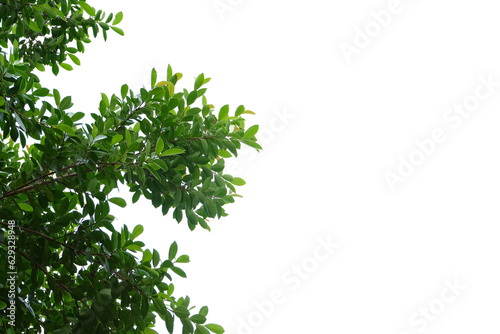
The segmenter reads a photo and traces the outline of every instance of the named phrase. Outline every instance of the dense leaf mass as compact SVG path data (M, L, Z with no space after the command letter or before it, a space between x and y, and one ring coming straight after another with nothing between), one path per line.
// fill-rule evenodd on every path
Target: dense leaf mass
M89 113L92 123L84 123L85 112L71 112L72 98L42 86L36 72L50 68L56 76L60 68L71 70L68 58L76 65L81 65L76 54L84 52L84 46L100 33L106 38L110 29L123 36L123 31L116 26L122 19L122 13L107 15L84 1L66 0L0 1L0 230L0 262L3 267L0 274L0 332L9 333L157 333L154 329L158 316L171 334L176 323L182 333L224 333L222 326L206 323L208 308L204 306L195 311L188 296L174 297L173 275L187 277L178 264L189 262L189 255L178 255L178 244L173 241L168 254L161 255L137 239L144 230L142 226L114 228L112 211L128 205L125 200L111 193L120 186L130 188L134 204L143 196L155 207L194 230L198 225L210 231L209 219L225 216L224 206L237 196L235 186L244 185L244 180L224 173L225 160L237 155L242 143L261 150L255 138L258 126L252 126L246 130L243 114L254 114L240 105L232 114L227 104L217 112L204 96L209 79L202 74L196 78L192 91L176 88L182 73L174 73L170 66L160 82L155 68L151 73L151 87L133 91L124 83L117 94L102 94L97 113Z

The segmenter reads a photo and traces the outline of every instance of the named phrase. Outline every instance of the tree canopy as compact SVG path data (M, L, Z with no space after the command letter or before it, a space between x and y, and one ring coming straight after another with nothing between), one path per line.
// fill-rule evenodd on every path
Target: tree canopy
M61 68L67 71L80 64L79 56L93 37L101 35L106 39L109 31L124 35L118 25L124 16L121 12L108 15L83 1L69 0L0 1L0 184L0 260L3 266L0 272L0 308L4 314L0 320L1 331L5 333L29 332L66 333L154 333L160 318L170 333L180 326L179 332L203 334L225 332L221 326L207 322L208 307L193 307L189 296L175 296L173 280L175 276L186 277L182 264L189 262L189 256L179 253L177 242L172 242L168 254L161 254L138 240L144 228L140 225L115 228L112 211L127 205L125 200L112 194L114 189L127 187L133 194L132 203L144 197L156 208L193 230L198 226L210 231L208 219L226 216L224 206L237 198L236 187L246 184L242 179L224 173L225 159L236 157L242 144L261 150L255 138L259 126L245 127L244 114L254 114L241 105L233 111L226 104L217 110L207 102L205 85L211 80L202 73L194 81L192 90L177 88L183 74L172 71L171 65L163 75L151 70L151 86L134 91L125 83L111 96L102 93L97 113L72 112L72 97L61 95L57 89L49 90L42 85L36 73L49 69L57 76ZM82 122L86 115L92 116L92 123Z

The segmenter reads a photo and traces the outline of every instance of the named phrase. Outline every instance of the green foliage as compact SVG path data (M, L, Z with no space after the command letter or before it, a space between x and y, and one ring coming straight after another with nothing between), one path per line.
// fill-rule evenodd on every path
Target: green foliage
M180 323L183 333L224 333L220 325L205 324L209 308L201 307L197 313L188 296L175 297L173 281L175 276L187 277L179 265L190 261L188 255L178 255L179 246L173 241L166 257L137 239L144 231L143 225L114 229L112 211L128 205L123 198L112 196L112 191L121 186L130 189L133 204L142 197L192 230L199 226L210 231L209 220L226 216L224 206L238 197L235 187L246 184L242 179L224 173L225 159L236 156L243 143L260 150L255 137L258 127L252 126L246 130L243 114L254 114L240 105L233 114L227 104L218 111L206 101L204 85L210 81L202 73L195 79L193 91L175 87L182 76L169 66L165 78L153 69L150 89L143 88L134 93L125 83L118 94L102 94L97 113L91 113L92 124L80 123L85 113L69 111L73 104L70 96L63 96L55 89L51 92L41 84L35 72L49 67L56 76L60 68L71 70L72 66L65 62L69 58L76 65L81 64L75 53L84 52L84 44L101 31L105 39L110 28L122 36L124 32L116 26L123 18L122 13L106 15L84 1L66 0L41 0L37 1L0 1L0 218L1 263L7 265L8 220L15 220L17 286L16 315L17 332L75 333L156 333L153 328L159 317L171 334ZM9 305L8 286L0 285L0 310ZM5 317L0 319L1 333L12 329ZM7 270L0 272L0 284L7 281Z

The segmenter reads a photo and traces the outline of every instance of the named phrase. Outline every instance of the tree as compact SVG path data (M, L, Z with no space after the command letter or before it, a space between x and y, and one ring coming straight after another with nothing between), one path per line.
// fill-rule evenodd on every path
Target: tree
M170 212L177 222L185 221L191 230L200 227L209 230L208 219L225 217L224 205L232 203L237 196L235 187L245 183L242 179L224 173L224 159L236 156L242 144L261 149L255 138L258 126L245 127L244 114L254 114L240 105L231 116L229 106L225 105L217 112L204 96L209 79L202 74L195 79L193 91L179 90L175 84L183 77L169 66L164 80L158 80L155 68L151 74L151 88L134 92L124 83L118 95L102 95L98 113L90 113L93 123L83 124L84 112L71 112L72 98L43 87L35 72L49 67L56 76L60 69L71 70L68 59L79 66L77 54L84 52L89 36L106 35L111 29L123 36L123 31L117 27L123 16L121 12L107 15L84 1L68 0L0 1L0 126L2 138L0 142L0 241L0 260L5 269L0 272L0 308L6 313L0 320L1 331L5 333L24 332L67 333L154 333L157 317L164 321L169 332L173 333L174 323L182 325L182 333L224 333L220 325L206 323L207 307L193 308L189 296L174 296L173 276L187 277L180 265L189 262L189 255L178 255L178 245L173 241L167 255L146 247L138 238L143 231L142 225L115 229L111 212L114 206L125 207L126 201L111 194L118 186L130 188L134 204L143 196L166 215Z

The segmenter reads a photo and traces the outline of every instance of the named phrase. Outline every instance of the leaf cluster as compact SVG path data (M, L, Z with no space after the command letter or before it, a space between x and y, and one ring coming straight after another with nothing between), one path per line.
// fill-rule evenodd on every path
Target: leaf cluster
M0 263L9 264L7 248L10 237L7 220L15 220L15 266L17 271L16 310L16 330L53 333L153 333L157 318L161 319L171 334L176 322L182 326L182 333L224 333L223 327L206 323L207 306L195 311L188 296L174 297L174 276L187 277L180 264L189 262L189 255L177 255L178 246L174 240L166 257L137 239L143 231L143 226L115 228L112 210L127 205L124 199L113 195L115 189L126 187L133 193L132 203L144 198L165 215L170 214L178 222L185 222L192 231L198 226L210 231L209 220L226 216L224 205L235 202L236 187L246 184L243 179L224 173L225 160L237 156L242 144L261 149L255 138L259 126L246 127L244 114L254 114L241 105L232 112L227 104L217 110L207 102L205 85L211 80L202 74L195 78L192 90L177 88L182 73L174 73L170 66L160 82L155 68L151 73L151 87L133 91L124 83L116 94L102 94L97 112L89 113L93 122L83 123L85 112L71 112L72 98L43 87L35 72L49 66L55 75L68 57L78 64L75 53L84 51L83 44L90 42L89 32L96 36L100 29L105 37L108 29L123 34L116 25L122 20L122 13L106 15L83 1L63 0L43 1L1 1L0 59L0 216L5 219L0 224ZM0 285L0 310L9 306L8 286ZM0 322L3 333L12 330L5 317ZM0 271L0 282L7 282L7 271Z

